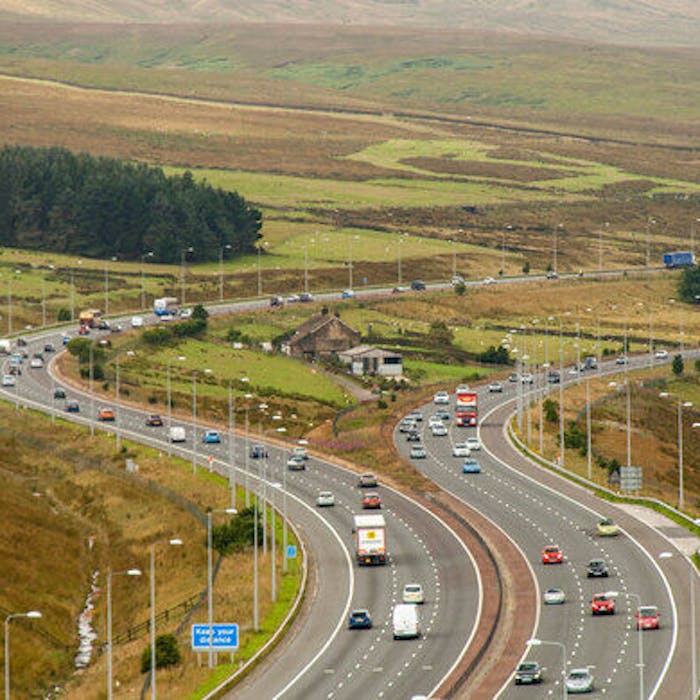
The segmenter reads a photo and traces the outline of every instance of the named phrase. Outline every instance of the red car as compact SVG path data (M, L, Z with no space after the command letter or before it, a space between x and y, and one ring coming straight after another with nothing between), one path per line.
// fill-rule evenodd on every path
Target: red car
M80 326L78 329L78 334L81 335L89 335L90 333L90 329L86 326Z
M645 630L652 629L659 629L659 621L660 615L657 606L641 606L635 614L637 621L637 629Z
M381 509L381 500L379 494L375 492L369 492L364 495L362 502L362 509Z
M592 615L606 614L615 615L615 598L604 593L597 593L593 595L591 603L591 609Z
M550 545L545 547L542 553L542 560L543 564L555 564L562 563L564 558L563 553L560 547L556 545Z

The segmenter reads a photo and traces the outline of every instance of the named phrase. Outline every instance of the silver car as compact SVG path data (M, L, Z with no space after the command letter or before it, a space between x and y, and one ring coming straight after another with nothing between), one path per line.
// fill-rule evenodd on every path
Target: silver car
M554 605L563 604L566 599L565 593L562 589L558 588L550 588L544 591L543 598L544 604L549 605Z
M588 669L589 668L580 668L576 669L572 669L568 674L565 681L565 685L567 693L571 694L592 692L594 688L594 678Z
M329 491L320 491L316 499L316 505L319 507L331 507L335 505L335 501L334 494Z

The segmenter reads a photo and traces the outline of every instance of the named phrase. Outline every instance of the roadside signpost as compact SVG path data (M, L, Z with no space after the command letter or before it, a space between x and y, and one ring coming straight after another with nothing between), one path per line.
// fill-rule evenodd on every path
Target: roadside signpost
M239 649L239 628L237 623L217 623L212 625L212 632L211 645L214 652L231 652L231 662L233 662L233 653ZM194 652L208 652L210 645L210 628L208 624L205 623L201 624L193 624L191 627L191 647Z

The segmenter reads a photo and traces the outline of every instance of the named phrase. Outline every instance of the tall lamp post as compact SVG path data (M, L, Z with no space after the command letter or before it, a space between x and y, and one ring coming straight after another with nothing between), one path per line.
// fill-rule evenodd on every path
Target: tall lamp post
M113 696L113 664L112 641L112 605L111 601L112 577L117 575L134 576L141 576L141 570L134 568L116 572L108 571L107 576L107 643L108 651L107 670L108 676L107 680L108 686L108 700L112 700Z
M41 611L29 611L25 613L12 613L5 618L5 647L4 651L5 661L5 700L10 700L10 620L17 618L27 618L34 619L43 617Z
M232 248L231 244L228 244L219 248L219 298L220 302L224 302L224 286L223 263L224 250L231 250Z
M283 541L282 545L283 553L283 562L282 567L283 573L286 573L288 568L287 561L288 529L287 531L287 499L286 482L287 470L284 457L284 453L280 451L282 478L282 507L283 529ZM276 430L282 434L286 432L286 428L282 426Z
M639 685L639 700L645 700L644 685L644 665L643 642L643 631L641 626L637 625L638 651ZM621 592L628 598L634 598L639 609L642 605L641 600L641 596L638 594L626 591ZM616 598L621 594L617 591L609 591L605 594L610 597Z
M560 647L562 651L562 699L566 700L567 694L565 681L566 671L566 648L564 644L560 642L543 640L536 638L532 638L527 641L528 647L533 646L539 646L543 645L556 646Z
M172 451L172 443L169 438L172 425L172 400L171 377L171 359L168 359L166 367L166 385L167 407L167 417L168 439L168 454L171 455ZM184 356L177 356L178 361L184 361L188 358Z
M678 506L681 511L684 507L684 466L683 443L683 433L682 408L691 408L694 404L689 401L683 402L678 396L677 403L677 451L678 457L679 485ZM670 392L660 392L659 396L663 398L671 396Z
M156 612L155 589L155 547L157 543L150 544L150 625L151 659L150 680L151 688L151 698L155 700L157 696L156 679ZM179 538L167 539L167 543L172 546L179 546L183 545L183 541Z
M149 251L141 255L141 267L140 271L141 285L141 309L145 310L146 306L145 301L145 287L144 266L145 258L154 256L154 251Z
M12 333L13 328L12 299L12 283L14 275L18 275L22 272L17 269L12 270L8 276L8 334Z
M105 315L109 315L109 260L105 260L105 270L104 268L105 278L104 286L105 292ZM111 261L115 262L118 258L115 256L111 257Z
M181 250L180 255L180 272L181 294L181 303L183 307L186 305L185 274L185 263L186 255L194 252L194 248L190 246L190 247Z
M208 665L210 669L213 668L213 588L212 582L213 578L212 555L212 514L217 513L225 513L235 515L238 511L234 508L229 508L225 509L215 509L207 511L207 587L208 609L209 642L208 659Z

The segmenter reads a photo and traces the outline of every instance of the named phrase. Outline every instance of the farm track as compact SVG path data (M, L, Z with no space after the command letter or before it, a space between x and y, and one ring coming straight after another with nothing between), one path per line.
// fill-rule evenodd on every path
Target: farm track
M428 112L402 110L398 111L387 110L334 107L317 107L309 105L275 103L271 102L250 102L185 96L174 93L140 90L136 88L128 90L105 87L95 87L75 82L36 77L19 73L15 74L0 72L0 79L51 85L98 93L159 98L200 105L221 106L296 112L320 115L339 115L352 117L394 118L396 119L429 122L467 127L475 127L510 133L573 139L590 143L655 148L671 151L692 153L700 151L700 147L680 144L631 140L519 125L462 117L433 114Z

